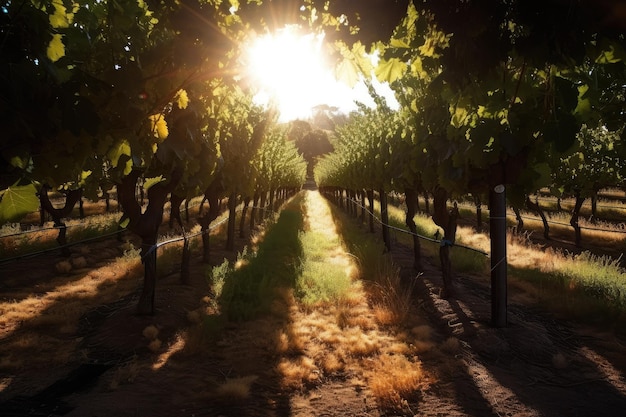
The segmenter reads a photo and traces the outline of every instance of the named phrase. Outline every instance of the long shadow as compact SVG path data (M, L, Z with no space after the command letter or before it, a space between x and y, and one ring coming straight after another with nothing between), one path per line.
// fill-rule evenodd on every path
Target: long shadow
M189 327L187 312L197 308L202 295L198 288L206 287L204 295L208 293L204 266L198 265L194 286L181 285L177 277L170 276L159 281L157 292L157 312L155 316L138 316L134 314L138 292L132 293L120 301L106 302L103 293L113 284L103 283L90 293L57 298L29 322L24 323L19 327L36 333L37 338L56 334L60 330L39 323L49 314L55 314L52 310L67 303L82 302L101 306L82 318L81 327L75 335L65 334L68 339L85 338L76 348L84 352L85 358L68 362L65 370L57 368L48 375L31 371L24 373L16 371L8 384L0 393L0 414L9 416L38 415L98 415L102 410L89 410L88 400L93 398L94 408L99 403L118 411L132 409L145 411L149 415L177 415L171 410L198 409L196 415L233 415L233 405L224 406L205 396L204 401L198 401L197 392L188 388L195 383L202 385L205 391L210 391L205 379L221 365L217 359L201 357L202 363L195 367L181 370L180 366L194 362L188 355L181 355L183 362L174 361L173 367L160 366L152 371L146 367L155 357L142 333L146 326L158 324L161 331L158 337L167 343L175 341L177 333ZM247 311L250 318L265 313L271 302L272 290L277 286L293 286L297 276L297 261L301 253L298 237L302 218L298 207L287 207L266 234L255 257L225 283L224 290L233 297L230 313L237 319L237 311ZM256 407L255 415L290 415L289 397L279 388L280 380L276 378L252 386L252 396L258 403L241 403L241 415L249 415L244 411ZM89 392L90 388L100 383L99 378L112 367L105 380L111 379L111 372L127 367L131 361L135 363L144 377L149 379L149 389L155 393L149 399L141 395L142 387L126 380L121 389L131 392L137 398L120 401L121 395L101 387L95 392ZM289 322L287 309L274 328L268 328L268 339L285 330L285 324ZM37 350L46 348L34 339L32 345L18 355L38 355ZM267 363L267 369L275 368L276 355L270 355L275 363ZM180 383L185 374L194 381ZM169 307L178 298L176 311ZM33 375L43 375L40 381L33 380ZM30 387L29 394L23 395L25 385ZM251 281L243 285L245 273ZM110 337L116 337L116 342L108 343ZM179 355L173 354L168 359L175 359ZM264 296L255 297L255 292ZM258 358L247 358L254 362Z
M469 416L494 416L509 412L518 412L561 417L594 415L601 416L621 415L626 404L624 371L612 369L614 375L606 376L609 359L603 357L586 342L575 334L567 323L555 320L536 308L520 305L509 305L509 326L503 330L490 327L490 291L488 286L473 279L462 276L456 278L459 291L456 299L443 300L436 294L442 285L440 272L430 271L426 276L416 277L411 267L412 253L408 247L396 242L392 251L394 258L403 262L401 271L408 280L412 280L416 297L431 321L445 334L458 338L466 348L460 358L458 369L463 369L462 375L456 375L450 381L456 394L455 402ZM483 392L490 387L494 392ZM433 364L423 363L426 368ZM341 226L337 229L343 234Z
M572 324L552 318L540 309L519 304L509 304L509 326L500 330L489 326L489 288L466 277L456 277L459 289L456 299L447 300L454 319L449 315L441 316L442 310L433 306L433 296L428 297L432 317L439 322L441 327L465 342L473 350L474 360L495 378L500 386L505 388L515 396L511 401L520 403L527 408L548 416L613 416L622 414L626 403L624 392L611 383L601 369L601 364L580 353L589 346L571 328ZM422 296L431 292L418 277L416 284ZM506 411L506 404L487 404L498 413ZM620 375L613 375L614 379L624 381L624 374L622 370Z
M492 409L489 403L482 395L480 389L469 375L456 375L452 380L453 390L457 393L455 403L459 405L467 415L485 417L495 417L499 416ZM350 236L355 234L349 230L360 228L354 221L336 207L331 205L333 218L336 226L337 232L350 247L350 252L359 253L359 246L366 243L370 239L355 241ZM415 297L423 300L421 307L430 312L437 311L432 298L428 296L430 292L423 280L416 279L414 286ZM398 243L395 243L392 250L392 255L396 255L399 250L405 250L407 262L412 265L413 258L412 251ZM403 265L401 272L404 282L412 281L415 276L412 266ZM431 371L435 374L441 374L449 372L449 364L446 369L438 370L437 365L424 360L422 364L424 368ZM434 321L439 323L440 327L447 327L447 321L442 317L429 317ZM460 360L454 359L454 367L459 369L463 366ZM416 404L419 411L420 404Z
M222 324L226 329L224 338L230 340L225 360L217 364L222 375L216 375L216 383L223 382L227 379L247 377L251 374L264 374L262 383L252 383L249 398L238 401L208 401L197 410L198 415L220 415L291 416L290 394L281 385L280 375L275 372L284 353L277 351L281 334L292 334L290 304L277 290L294 288L299 274L299 260L302 256L302 247L298 236L303 226L301 198L296 197L282 209L278 218L265 233L255 252L241 259L242 266L227 275L219 299L222 310Z

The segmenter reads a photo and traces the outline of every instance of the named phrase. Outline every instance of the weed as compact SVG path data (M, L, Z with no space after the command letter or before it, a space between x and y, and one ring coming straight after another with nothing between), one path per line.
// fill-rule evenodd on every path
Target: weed
M224 383L219 385L215 391L214 396L222 400L232 400L236 401L245 399L249 397L251 386L258 378L258 376L252 375L244 377L231 379L227 379Z

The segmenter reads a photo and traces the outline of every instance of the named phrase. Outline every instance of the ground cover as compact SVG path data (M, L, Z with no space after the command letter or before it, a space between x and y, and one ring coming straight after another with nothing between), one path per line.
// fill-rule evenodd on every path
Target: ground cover
M237 254L220 250L224 242L216 235L211 266L193 263L190 285L181 285L177 273L164 273L158 283L156 316L135 316L136 291L129 287L123 295L104 291L134 279L120 274L121 281L96 287L87 294L72 293L77 276L57 276L49 271L39 277L14 275L14 288L22 281L24 298L35 304L29 317L4 321L0 349L11 356L1 368L0 403L4 415L139 416L335 416L434 415L461 416L519 415L527 416L616 415L626 403L624 342L614 334L552 317L540 309L531 293L511 287L509 329L490 328L488 277L479 273L457 274L458 299L444 301L439 295L441 284L437 263L427 253L422 274L412 270L411 252L397 236L392 253L384 254L378 236L332 207L315 191L307 191L282 209L281 214L249 239L237 239ZM36 303L54 301L60 307L70 300L88 309L78 314L73 326L63 326ZM108 248L103 241L94 253L112 252L102 263L125 256L112 242ZM94 280L98 268L88 260L85 272ZM28 348L10 344L29 333ZM42 286L30 297L25 289L34 282ZM63 354L60 343L48 343L50 334L65 342ZM4 286L0 295L19 299Z

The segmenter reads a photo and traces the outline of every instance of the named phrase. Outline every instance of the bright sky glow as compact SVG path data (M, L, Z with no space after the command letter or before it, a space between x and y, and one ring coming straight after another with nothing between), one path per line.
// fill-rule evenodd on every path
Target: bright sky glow
M273 35L265 35L256 39L248 50L249 76L260 89L254 100L259 104L266 104L272 101L276 102L281 114L279 120L283 122L300 118L302 119L310 117L312 108L321 104L338 107L341 111L348 112L357 108L354 103L355 99L369 105L374 105L362 83L352 88L335 79L331 66L324 61L322 50L323 36L307 35L299 35L288 27ZM388 97L393 95L388 87L375 83L380 93ZM392 101L388 98L389 105L393 105Z

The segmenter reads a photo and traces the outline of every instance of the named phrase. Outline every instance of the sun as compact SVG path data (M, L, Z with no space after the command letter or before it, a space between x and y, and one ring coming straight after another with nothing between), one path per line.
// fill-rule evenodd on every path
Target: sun
M353 101L350 87L336 81L331 67L324 57L323 50L324 35L300 34L296 27L288 27L274 33L257 37L247 46L246 62L248 77L259 90L254 99L260 104L271 102L276 103L280 112L280 120L285 121L310 117L312 108L321 104L327 104L341 108L350 106Z

